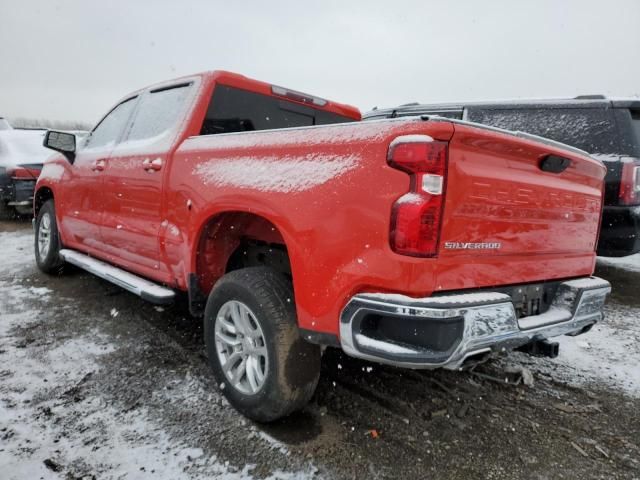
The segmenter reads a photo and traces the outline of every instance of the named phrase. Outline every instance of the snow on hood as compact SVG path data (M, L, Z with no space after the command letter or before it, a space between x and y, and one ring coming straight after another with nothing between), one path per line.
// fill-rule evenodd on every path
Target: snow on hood
M14 129L0 131L0 167L11 167L22 164L41 164L54 153L42 145L46 131L42 130L27 130Z

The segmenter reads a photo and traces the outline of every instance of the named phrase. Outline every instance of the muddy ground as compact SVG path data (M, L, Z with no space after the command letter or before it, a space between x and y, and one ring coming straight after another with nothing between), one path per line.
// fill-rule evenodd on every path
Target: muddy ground
M640 479L640 261L599 262L598 274L612 281L614 292L608 306L608 320L584 336L563 339L560 358L552 360L513 354L465 373L442 371L409 371L353 360L330 348L324 353L322 379L312 402L303 412L268 427L245 420L228 405L211 376L206 362L201 323L189 317L184 302L162 309L76 269L59 278L42 275L33 262L31 225L26 222L0 223L0 479L205 478L300 478L579 479ZM533 387L503 382L511 369L527 368L534 374Z

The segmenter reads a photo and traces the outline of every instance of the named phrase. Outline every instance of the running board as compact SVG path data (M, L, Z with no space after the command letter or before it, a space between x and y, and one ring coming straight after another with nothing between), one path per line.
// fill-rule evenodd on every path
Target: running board
M119 286L133 293L150 302L157 304L167 304L172 303L175 297L175 292L168 288L163 287L150 281L111 265L74 250L66 249L62 249L59 253L62 258L67 262L87 271L101 278Z

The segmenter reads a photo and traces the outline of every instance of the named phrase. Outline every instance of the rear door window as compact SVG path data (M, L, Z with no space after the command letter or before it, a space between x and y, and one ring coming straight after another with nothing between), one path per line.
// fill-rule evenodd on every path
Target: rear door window
M134 140L149 139L161 136L172 129L177 123L184 110L187 98L191 84L185 84L152 91L141 97L140 103L134 117L133 121L126 138L127 141Z
M350 122L355 120L350 118L270 96L218 84L215 88L201 131L201 135L294 127Z
M103 119L95 128L87 139L86 148L94 148L110 146L116 143L129 119L137 97L133 97L119 104L108 114Z
M601 108L529 108L497 109L469 108L467 120L514 131L520 131L540 136L582 149L589 153L614 154L619 153L619 140L614 118L611 109Z

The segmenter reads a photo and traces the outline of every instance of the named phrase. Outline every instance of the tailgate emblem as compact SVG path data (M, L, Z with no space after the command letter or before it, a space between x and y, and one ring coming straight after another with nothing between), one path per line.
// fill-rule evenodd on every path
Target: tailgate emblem
M444 243L444 249L467 250L475 250L479 249L486 250L492 250L501 249L502 245L500 242L450 242L448 241Z

